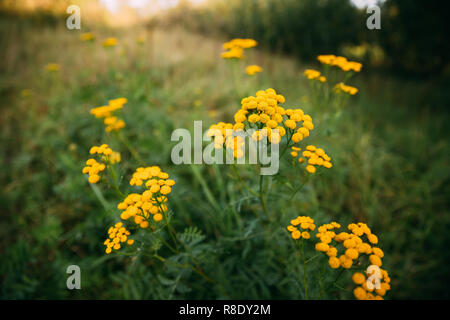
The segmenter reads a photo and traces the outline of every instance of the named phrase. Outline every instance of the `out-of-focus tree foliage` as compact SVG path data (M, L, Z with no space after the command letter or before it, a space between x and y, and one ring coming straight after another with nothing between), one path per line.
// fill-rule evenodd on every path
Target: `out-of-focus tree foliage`
M377 37L377 40L386 53L387 63L394 68L423 73L439 73L443 72L445 68L449 66L449 57L450 43L449 39L450 25L450 15L444 1L419 1L397 0L388 0L382 7L382 27Z
M381 30L369 30L366 25L366 20L371 14L366 12L366 8L358 9L348 0L248 0L244 1L228 0L210 0L210 4L197 8L191 8L184 2L164 16L157 19L164 26L180 24L184 27L210 35L221 34L230 37L251 37L259 41L262 46L271 50L295 55L304 60L313 60L317 54L330 53L345 54L349 47L365 48L359 58L367 65L372 62L374 54L378 55L375 64L397 70L425 74L448 73L449 25L450 21L449 12L444 9L442 2L430 1L387 0L381 3Z

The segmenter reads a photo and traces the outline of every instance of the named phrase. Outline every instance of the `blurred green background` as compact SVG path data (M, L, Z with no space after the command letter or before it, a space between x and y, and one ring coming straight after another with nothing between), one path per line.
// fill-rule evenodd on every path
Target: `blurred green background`
M381 3L381 30L367 30L366 25L367 13L352 2L340 0L211 0L196 6L184 0L171 7L165 1L148 1L141 8L122 7L116 15L96 1L1 0L0 5L0 298L5 299L108 299L115 298L138 299L200 298L297 299L299 290L294 280L296 262L291 260L287 236L281 232L291 218L300 215L313 215L319 223L363 221L379 236L393 284L388 299L449 299L449 266L449 139L450 69L448 54L449 13L436 1L387 0ZM319 67L314 57L319 54L341 54L364 64L363 70L351 83L360 89L338 123L317 127L311 141L324 145L334 161L333 169L310 182L304 192L289 203L281 193L272 195L271 208L280 212L280 222L267 239L260 235L262 227L251 213L259 208L257 203L241 197L229 171L209 166L174 166L170 160L170 134L175 127L191 128L193 120L203 120L206 125L231 118L240 103L231 93L233 88L226 65L220 58L221 44L233 37L252 37L260 43L252 59L265 68L262 77L248 86L246 94L253 94L258 89L272 87L284 95L288 104L300 106L314 118L315 114L308 104L309 85L302 75L306 68ZM108 225L118 219L114 201L105 206L100 203L81 172L90 147L108 139L102 124L89 114L90 109L122 96L129 98L124 113L127 135L148 165L158 164L178 181L171 200L178 228L195 227L204 244L200 254L206 273L212 273L225 289L226 295L189 272L177 274L151 261L104 255L103 242ZM71 31L65 27L66 9L71 2L81 6L83 29ZM82 270L82 291L69 291L66 287L66 266L78 264ZM112 146L122 152L124 185L138 165L121 145ZM117 37L119 45L111 50L102 49L101 40L111 36ZM81 42L80 34L91 30L96 36L94 43ZM59 63L60 71L52 74L45 70L47 63ZM258 183L250 174L244 178L250 185ZM351 298L351 294L336 294L328 298ZM106 188L103 196L108 200L114 193ZM331 136L321 135L319 130L332 132ZM145 43L137 44L137 37L145 38Z

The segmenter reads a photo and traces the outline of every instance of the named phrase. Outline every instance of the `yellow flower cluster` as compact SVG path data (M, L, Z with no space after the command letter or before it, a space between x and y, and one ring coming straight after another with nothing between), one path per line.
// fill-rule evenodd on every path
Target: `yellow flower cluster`
M235 124L221 122L212 125L207 132L208 137L215 136L214 144L217 149L222 148L224 144L229 148L234 148L234 153L235 157L239 158L244 154L239 148L244 144L244 140L241 136L233 137L234 131L240 131L246 129L254 129L252 136L253 141L260 141L267 138L270 143L278 144L285 135L289 132L291 141L298 143L310 134L310 130L314 129L312 118L308 115L304 113L302 109L285 109L277 103L285 103L285 97L279 94L274 89L270 88L266 90L259 90L255 96L250 96L241 100L241 107L234 115Z
M391 289L390 282L391 280L387 271L383 269L379 269L379 281L373 279L376 272L375 270L371 273L367 275L371 281L368 282L372 284L371 287L368 286L366 277L363 273L355 272L352 277L353 282L358 285L353 291L355 297L359 300L383 300L383 296ZM377 248L373 248L373 249L381 250Z
M106 166L105 163L108 164L118 162L120 162L120 155L118 152L114 152L107 144L103 144L100 146L93 146L90 150L90 154L95 154L102 155L101 159L104 163L98 161L93 158L88 159L85 166L82 171L83 174L89 174L89 183L93 184L97 183L100 179L100 173L105 170Z
M121 119L116 118L118 117L112 116L114 117L109 117L104 119L104 123L106 127L106 129L105 127L106 132L117 131L125 127L125 122Z
M318 71L313 69L307 69L304 71L304 75L310 80L317 80L321 82L325 82L326 81L326 77L321 75L322 74Z
M56 72L60 70L60 65L55 63L50 63L46 65L46 70L50 72Z
M244 49L248 49L254 47L255 47L259 44L258 43L256 40L252 39L246 39L237 38L230 40L230 41L223 44L223 48L227 50L238 47Z
M89 178L88 179L89 183L93 184L97 183L100 179L100 177L99 173L105 170L106 167L105 164L97 162L95 159L91 158L86 161L86 166L83 168L82 173L85 174L89 174Z
M151 166L153 167L138 168L130 181L130 185L142 186L145 183L146 190L142 194L134 193L130 194L117 206L122 212L120 216L123 221L133 217L135 223L142 228L148 228L150 219L151 215L154 221L158 222L162 220L167 208L165 204L167 201L167 195L171 193L173 184L175 186L175 181L170 179L168 174L164 172L157 166Z
M340 91L347 93L351 95L355 95L358 91L358 89L354 87L343 84L345 83L339 82L334 88L335 91L338 92L342 92Z
M303 157L299 157L298 161L301 163L305 162L305 158L308 159L307 162L306 170L311 173L315 173L316 169L315 165L322 166L326 168L331 168L332 166L331 159L325 152L322 148L318 148L313 145L308 145L305 151L301 152ZM296 158L301 150L302 149L294 146L293 145L291 155L292 157Z
M254 74L262 72L262 68L260 66L256 65L250 65L246 67L246 70L247 74L251 75L255 75Z
M118 98L116 99L110 100L108 105L97 107L90 110L90 113L97 118L104 118L104 123L106 127L105 130L108 132L114 131L118 131L124 127L125 127L125 122L121 119L120 119L115 116L113 116L113 112L117 110L122 109L124 104L128 102L126 98Z
M139 37L138 35L136 42L137 40L137 43L141 45L145 43L146 41L146 40L145 36L141 35Z
M105 161L109 160L109 163L113 164L115 163L119 163L121 160L121 156L119 152L117 152L113 151L108 157L108 158L105 156L101 158Z
M239 136L234 136L235 132L243 130L243 124L236 124L234 125L230 123L219 122L219 123L211 125L207 133L207 137L214 137L214 145L215 149L222 149L225 145L226 149L233 150L233 156L236 158L241 158L244 154L242 148L245 142L243 137Z
M287 226L287 230L291 232L291 237L296 240L301 238L308 239L310 238L310 233L307 231L313 231L316 227L313 219L307 216L299 216L295 219L291 220L291 225ZM300 228L301 230L297 229Z
M337 222L322 225L318 228L318 232L316 236L320 240L315 247L317 251L324 252L329 258L329 263L330 267L335 269L341 267L347 269L351 268L362 254L368 255L370 264L378 267L382 266L382 259L384 255L383 251L379 248L371 246L378 244L378 239L376 235L372 233L369 227L364 223L352 223L348 225L349 232L344 232L336 233L335 230L341 227ZM359 299L364 298L377 298L366 293L368 291L373 291L373 289L368 288L364 279L357 273L353 278L354 282L358 284L362 284L362 287L355 289L355 297ZM382 285L380 289L376 289L380 299L390 287L385 285L390 282L387 271L380 269L382 278L386 284ZM338 258L338 244L344 249L342 253ZM331 245L333 240L336 242L336 246Z
M94 33L88 32L87 33L83 33L80 35L80 39L84 41L91 41L95 39L94 35L92 34Z
M109 254L112 252L112 249L117 250L121 249L121 243L127 242L128 245L132 245L135 241L127 238L130 234L130 232L124 227L122 222L118 222L120 223L116 223L114 227L111 226L108 231L108 237L104 242L105 247L106 245L106 253Z
M223 44L223 48L228 51L222 53L222 58L227 59L240 59L242 58L244 53L244 49L248 49L257 46L258 42L252 39L243 39L237 38Z
M332 55L319 55L317 58L319 62L329 65L334 66L336 66L340 68L344 71L351 71L360 72L362 68L362 64L357 62L352 61L348 61L345 57Z
M103 46L106 47L113 47L117 45L117 39L113 37L111 37L106 39L105 39L103 43Z
M243 123L247 121L250 127L260 129L254 133L254 139L259 140L266 136L273 143L279 143L281 137L286 135L287 130L293 130L292 141L296 143L300 141L305 137L309 136L309 132L314 128L311 117L304 113L302 109L285 109L277 103L285 103L285 97L279 94L273 89L270 88L266 90L261 90L256 93L256 96L252 96L245 98L241 101L241 108L234 116L236 123ZM278 129L279 136L272 137L272 129Z

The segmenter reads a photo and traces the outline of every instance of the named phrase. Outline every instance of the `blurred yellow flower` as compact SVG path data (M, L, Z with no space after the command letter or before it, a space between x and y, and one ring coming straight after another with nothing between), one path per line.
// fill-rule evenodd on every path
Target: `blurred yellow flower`
M115 116L113 116L114 111L122 109L124 104L128 102L126 98L118 98L110 100L108 105L97 107L90 110L90 113L97 118L104 118L104 124L106 125L105 132L118 131L125 127L125 122L121 119L119 119Z
M138 36L137 40L136 40L138 44L142 45L143 44L147 41L146 40L144 36L143 35L139 35L141 36Z
M113 37L111 37L106 39L105 39L103 43L103 46L106 47L113 47L117 45L117 39Z
M221 56L222 58L227 59L240 59L243 57L243 53L244 53L243 49L238 47L235 47L228 51L222 53Z
M343 92L347 93L351 95L355 95L358 91L358 89L354 87L343 84L345 83L339 82L334 88L335 91L338 92Z
M60 70L60 65L55 63L50 63L46 65L46 70L50 72L56 72Z
M251 75L255 75L254 74L262 72L262 68L260 66L256 65L250 65L246 67L246 70L247 74Z
M247 39L235 38L230 41L223 44L223 48L228 51L222 53L222 58L227 59L240 59L243 57L244 49L248 49L254 47L258 45L257 41L256 41L252 39Z
M336 66L340 68L344 71L351 71L360 72L362 68L362 64L357 62L352 61L348 61L347 58L341 56L329 55L319 55L318 57L317 55L317 60L322 63L327 65Z
M29 97L32 93L31 89L23 89L21 92L22 97Z
M326 81L326 77L322 75L321 74L319 71L312 69L307 69L304 71L304 75L310 80L317 80L321 82L325 82Z
M83 33L80 35L80 39L83 41L91 41L95 39L94 35L92 34L94 33L88 32L87 33Z

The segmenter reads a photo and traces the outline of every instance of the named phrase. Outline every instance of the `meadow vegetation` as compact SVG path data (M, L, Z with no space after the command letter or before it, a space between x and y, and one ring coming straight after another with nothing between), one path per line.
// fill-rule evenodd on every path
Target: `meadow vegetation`
M350 82L359 92L349 98L337 117L326 118L327 104L318 109L311 95L311 81L304 76L305 69L320 67L317 61L306 64L294 57L253 48L244 61L221 60L222 46L230 38L210 37L178 27L168 29L151 25L114 28L99 24L87 27L96 37L91 41L81 41L79 31L70 31L58 24L54 25L10 15L3 15L0 24L0 96L2 101L0 123L0 212L0 298L5 299L46 298L205 299L294 299L315 298L344 299L353 298L352 274L328 268L326 255L314 253L314 242L302 241L302 249L309 250L308 270L315 271L304 281L304 267L297 245L286 228L296 216L311 216L318 225L337 221L344 227L353 222L365 222L377 236L384 252L383 267L389 271L392 284L387 299L448 298L449 226L448 206L449 186L448 105L442 94L420 79L379 73L359 73ZM193 129L193 120L203 120L204 129L220 121L232 122L243 98L270 87L284 96L288 107L301 108L317 122L306 144L321 145L332 158L333 166L309 178L300 191L291 196L306 172L292 167L292 159L285 156L278 175L265 181L271 190L266 199L269 219L262 218L261 202L241 184L258 191L260 179L255 168L249 165L237 165L237 176L233 166L203 165L172 165L170 133L177 128ZM113 186L89 183L82 171L92 146L99 146L104 143L122 154L115 181L122 190L134 190L129 181L136 168L157 165L176 182L168 198L171 225L177 231L181 246L188 247L173 254L161 241L172 242L169 233L161 240L142 232L135 238L159 255L143 250L133 255L105 253L104 241L109 227L120 220L117 191ZM107 132L102 122L90 114L91 109L119 97L128 98L120 115L126 124L119 135ZM66 287L66 267L72 264L80 265L82 272L82 290L69 291ZM249 77L244 71L247 64L262 66L262 72ZM117 37L117 45L105 49L101 43L108 37ZM233 70L241 73L237 83ZM47 67L54 62L59 68Z

